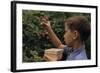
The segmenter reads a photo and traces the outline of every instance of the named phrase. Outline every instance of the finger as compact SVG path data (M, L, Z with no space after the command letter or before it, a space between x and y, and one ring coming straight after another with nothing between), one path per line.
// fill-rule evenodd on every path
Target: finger
M40 19L43 20L48 21L48 17L46 16L41 16Z
M44 18L48 21L49 20L47 16L44 16Z
M51 59L49 56L45 55L44 54L44 58L46 61L50 61Z
M46 55L44 55L43 59L47 61L50 61Z
M47 23L47 20L43 18L39 20L41 21L39 22L43 22Z
M49 61L57 61L57 58L53 58L47 55L44 55L48 62Z
M43 25L47 25L47 22L42 22L39 24Z
M44 19L40 19L42 20L40 21L47 22L47 20L43 18Z

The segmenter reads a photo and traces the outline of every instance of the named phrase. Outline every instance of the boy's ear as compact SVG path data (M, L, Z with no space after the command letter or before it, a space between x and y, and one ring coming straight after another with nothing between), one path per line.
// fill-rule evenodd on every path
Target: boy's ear
M73 39L77 39L79 35L78 31L74 30L73 33Z

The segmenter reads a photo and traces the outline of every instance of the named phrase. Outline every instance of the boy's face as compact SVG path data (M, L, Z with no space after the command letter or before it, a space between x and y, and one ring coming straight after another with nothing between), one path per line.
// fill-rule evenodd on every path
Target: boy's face
M65 25L65 29L64 40L67 46L71 47L72 46L74 41L75 41L74 38L74 34L75 36L74 31L70 30L67 26L68 25Z

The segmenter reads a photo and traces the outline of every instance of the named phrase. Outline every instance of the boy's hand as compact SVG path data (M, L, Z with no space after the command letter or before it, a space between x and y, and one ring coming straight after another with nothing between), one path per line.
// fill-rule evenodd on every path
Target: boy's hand
M58 60L57 57L51 57L45 54L44 55L43 59L46 61L57 61Z
M47 16L42 16L40 17L41 25L45 28L51 28L50 22Z

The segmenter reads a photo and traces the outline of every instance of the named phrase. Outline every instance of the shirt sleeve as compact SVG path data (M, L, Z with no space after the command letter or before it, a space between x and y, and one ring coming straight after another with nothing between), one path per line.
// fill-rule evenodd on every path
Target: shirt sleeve
M62 49L64 49L63 53L62 60L66 60L67 58L69 49L68 48L66 44L65 47Z

